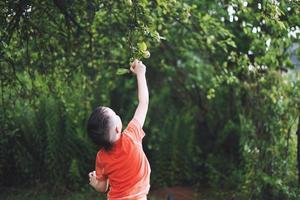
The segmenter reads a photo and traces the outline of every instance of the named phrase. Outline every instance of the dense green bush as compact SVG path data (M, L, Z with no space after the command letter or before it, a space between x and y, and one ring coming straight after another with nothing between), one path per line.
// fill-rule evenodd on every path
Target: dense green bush
M85 121L91 109L91 105L92 101L88 101L90 95L89 90L85 89L86 79L79 74L75 74L72 82L68 84L60 80L58 75L54 82L51 76L46 77L36 73L34 80L29 79L27 73L17 74L27 87L26 89L21 87L9 94L13 95L17 95L22 92L26 93L31 88L34 94L30 99L18 97L14 104L9 105L10 109L6 116L9 123L7 129L12 131L5 132L6 136L1 142L1 153L2 151L1 163L3 167L1 171L1 176L6 177L1 184L8 185L23 185L24 182L32 184L47 182L56 188L62 185L73 187L79 183L84 183L82 179L94 165L94 153L95 149L87 139L85 132ZM77 92L73 92L76 88ZM10 161L10 163L4 162Z

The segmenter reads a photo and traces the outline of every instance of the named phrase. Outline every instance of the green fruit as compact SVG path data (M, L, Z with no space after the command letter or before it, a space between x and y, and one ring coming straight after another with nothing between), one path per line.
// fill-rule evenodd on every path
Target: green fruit
M132 4L132 0L126 0L126 3L130 6L132 6L133 2Z
M148 51L144 51L143 54L144 59L145 58L149 58L150 56L150 52Z
M142 42L137 44L139 50L142 51L146 51L147 50L147 46L145 42Z

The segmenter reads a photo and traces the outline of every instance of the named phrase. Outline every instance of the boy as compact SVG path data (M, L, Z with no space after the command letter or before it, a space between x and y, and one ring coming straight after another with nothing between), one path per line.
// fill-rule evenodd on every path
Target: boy
M89 173L90 185L98 191L101 192L106 192L108 189L108 185L111 185L106 199L113 200L146 200L150 185L150 175L151 169L142 147L142 140L145 134L142 128L144 123L148 107L149 97L145 74L146 72L146 67L140 60L135 60L129 69L137 76L138 92L138 98L139 102L133 118L129 123L126 129L122 133L122 123L120 117L111 109L107 107L98 107L91 115L87 124L87 130L88 134L94 143L101 148L97 154L95 171Z

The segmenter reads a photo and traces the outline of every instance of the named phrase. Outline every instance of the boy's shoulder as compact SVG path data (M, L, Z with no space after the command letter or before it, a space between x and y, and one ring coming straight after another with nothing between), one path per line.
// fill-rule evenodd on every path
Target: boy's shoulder
M134 118L128 123L127 127L122 133L128 137L135 143L141 143L143 138L145 135L145 134L141 126L138 121Z

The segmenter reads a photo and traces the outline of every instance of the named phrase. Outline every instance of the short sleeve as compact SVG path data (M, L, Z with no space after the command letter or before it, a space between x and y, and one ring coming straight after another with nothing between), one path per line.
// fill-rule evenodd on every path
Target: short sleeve
M107 179L105 174L104 173L104 166L102 162L101 164L101 161L99 153L97 155L95 167L96 174L96 178L97 180L101 180L102 181Z
M139 122L134 117L129 123L126 129L125 128L125 133L129 135L134 140L138 142L141 142L143 138L145 135L145 134Z

